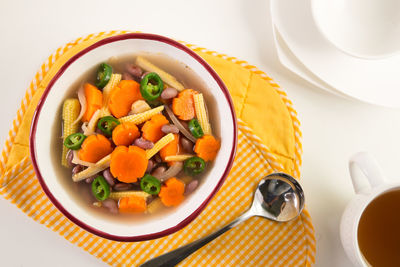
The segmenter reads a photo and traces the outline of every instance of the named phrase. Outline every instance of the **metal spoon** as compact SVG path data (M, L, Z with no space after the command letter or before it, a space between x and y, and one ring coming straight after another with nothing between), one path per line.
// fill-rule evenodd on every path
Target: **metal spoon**
M160 256L153 259L141 265L141 267L170 266L174 266L183 260L197 250L250 217L257 216L280 222L284 222L289 221L297 217L301 212L304 206L304 193L299 183L292 177L283 173L273 173L263 178L259 183L253 197L253 202L250 209L248 210L239 217L221 229L203 238Z

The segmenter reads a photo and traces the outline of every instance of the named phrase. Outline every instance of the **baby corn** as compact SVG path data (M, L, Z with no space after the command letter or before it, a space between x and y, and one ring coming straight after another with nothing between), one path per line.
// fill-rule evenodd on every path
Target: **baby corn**
M103 91L103 105L101 111L101 115L102 117L111 115L108 107L109 101L109 97L111 90L117 86L121 80L122 77L121 74L112 74L110 80L104 88Z
M196 116L203 131L205 135L211 135L211 128L206 111L204 101L203 94L195 94L193 96L195 107Z
M148 160L149 159L151 158L164 147L172 141L175 139L174 134L170 133L163 137L157 142L155 144L153 148L146 150L146 154Z
M125 197L129 197L134 196L142 198L146 198L145 199L151 195L143 191L122 191L118 192L114 191L110 193L109 198L114 199L119 199Z
M77 132L78 130L79 125L78 124L74 124L72 123L76 120L79 115L80 111L80 104L78 99L67 99L64 101L62 113L63 125L63 143L67 137L72 134ZM63 144L62 153L62 157L61 162L63 166L68 167L68 163L66 157L68 150Z
M161 69L150 62L144 58L140 56L138 56L136 60L136 65L147 71L157 73L164 82L174 88L180 91L184 90L184 86L176 80L176 78Z
M179 155L175 155L167 156L165 157L165 161L169 162L178 161L184 161L192 157L194 157L194 155L186 154L183 154Z
M137 125L142 123L150 119L155 115L158 114L163 111L164 107L163 105L158 107L157 107L147 111L137 114L126 116L119 119L119 120L121 123L128 122L132 122Z

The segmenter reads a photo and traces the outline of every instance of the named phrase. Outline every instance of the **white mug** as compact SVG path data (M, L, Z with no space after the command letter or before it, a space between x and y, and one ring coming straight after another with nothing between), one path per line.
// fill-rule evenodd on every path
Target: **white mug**
M349 258L355 266L370 266L364 258L359 248L357 235L359 222L363 212L370 202L380 195L393 189L400 188L400 183L389 183L385 178L376 160L367 152L360 152L351 157L349 163L349 169L351 178L356 195L346 208L342 216L340 228L341 238L342 244ZM363 175L359 175L361 171ZM365 180L369 182L367 184Z

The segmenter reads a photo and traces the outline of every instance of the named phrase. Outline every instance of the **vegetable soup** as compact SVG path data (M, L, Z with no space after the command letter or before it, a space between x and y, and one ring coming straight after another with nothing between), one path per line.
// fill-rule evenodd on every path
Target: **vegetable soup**
M114 57L89 70L73 85L61 108L62 127L55 130L58 136L62 135L62 142L57 138L55 145L62 148L54 158L60 162L69 177L67 182L80 197L80 201L95 210L103 211L109 214L161 214L179 205L196 190L218 153L220 147L219 130L209 118L213 118L213 98L207 94L203 84L187 66L161 55L142 54L135 56Z

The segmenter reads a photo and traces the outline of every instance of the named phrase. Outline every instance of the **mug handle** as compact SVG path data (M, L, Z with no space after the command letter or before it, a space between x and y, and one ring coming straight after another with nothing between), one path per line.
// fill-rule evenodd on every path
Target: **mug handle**
M356 194L364 193L370 189L362 182L362 178L357 171L357 169L361 170L361 171L367 179L369 183L371 188L373 188L385 183L385 178L381 169L375 158L371 154L367 152L359 152L351 157L349 163L349 168L350 174L354 189Z

